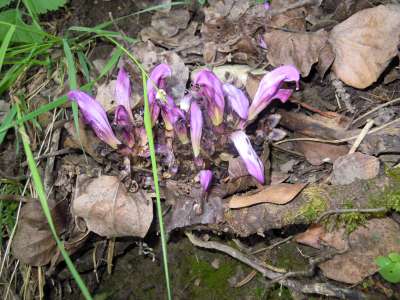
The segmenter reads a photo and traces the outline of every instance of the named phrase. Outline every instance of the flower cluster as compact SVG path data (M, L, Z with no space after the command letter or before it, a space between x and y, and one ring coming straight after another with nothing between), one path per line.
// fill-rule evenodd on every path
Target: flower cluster
M211 124L221 132L225 111L230 111L238 120L234 132L230 134L230 138L244 162L249 173L260 183L264 183L264 166L254 150L248 137L244 131L247 125L256 120L258 115L276 98L285 103L292 94L292 90L281 88L283 82L295 82L298 89L300 77L299 71L293 66L289 65L279 67L268 73L262 78L257 91L251 104L245 93L240 89L229 83L222 83L214 73L207 69L200 70L194 75L192 89L180 102L178 107L171 95L168 94L168 79L172 74L171 68L165 64L160 64L153 69L147 82L149 107L153 126L158 122L161 115L166 130L175 133L182 144L189 144L188 129L190 127L190 136L195 162L200 162L203 129L207 116ZM68 98L77 103L85 120L93 129L98 138L124 154L140 154L134 150L136 145L144 146L147 142L144 129L135 127L132 109L130 104L131 90L129 77L125 70L120 68L116 82L115 95L118 105L114 113L113 125L120 134L116 136L108 120L105 110L96 100L86 93L76 90L68 93ZM203 188L207 192L211 182L212 174L210 170L202 170L200 174L200 181Z

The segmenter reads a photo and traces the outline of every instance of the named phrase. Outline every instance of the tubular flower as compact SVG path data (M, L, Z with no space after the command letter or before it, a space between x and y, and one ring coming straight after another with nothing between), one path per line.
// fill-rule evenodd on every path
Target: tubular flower
M283 102L287 101L291 94L291 90L283 89L279 89L283 82L295 81L297 90L299 87L300 73L294 66L290 65L279 67L265 75L261 81L259 85L258 89L250 106L249 111L248 120L250 121L255 119L259 113L269 105L273 99L279 99Z
M173 100L170 96L167 96L167 101L161 105L161 114L163 118L166 130L170 130L171 132L174 128L174 125L177 120L181 117L185 117L182 111L176 106Z
M171 69L168 65L164 64L160 64L155 67L152 71L148 80L147 79L148 97L149 105L152 121L153 126L158 118L160 112L160 108L159 104L157 100L164 102L166 101L166 94L165 90L166 86L166 78L170 77L172 73Z
M127 73L123 67L122 66L119 70L117 77L115 89L115 97L119 105L123 106L128 114L128 116L132 123L133 123L134 119L133 118L132 111L130 103L131 93L131 89L129 77Z
M209 70L205 69L207 70L202 70L196 73L194 77L193 83L200 87L199 94L207 100L208 114L214 126L219 126L223 121L224 105L225 107L224 95L221 82L215 74Z
M201 170L199 173L199 177L201 186L204 192L206 192L209 190L212 179L212 172L209 170Z
M231 134L231 138L240 156L243 160L250 175L256 178L259 183L264 184L264 168L263 164L260 159L255 152L247 135L242 131L237 131Z
M188 93L190 94L185 95L181 100L179 104L180 109L183 111L187 112L189 111L191 102L193 97L192 94Z
M186 144L189 143L188 135L187 130L186 118L183 116L179 118L178 119L174 126L175 131L178 137L178 138L182 144Z
M191 139L194 156L196 158L199 156L200 152L200 147L202 132L203 122L203 118L201 110L199 106L196 102L192 102L191 104L190 111L190 129Z
M85 120L92 128L99 139L100 139L112 147L112 148L117 149L121 142L117 139L112 130L105 111L101 105L93 98L87 94L81 91L76 90L68 92L68 96L69 100L74 101L77 103L83 116Z
M130 149L134 146L135 140L133 130L133 125L132 121L129 116L129 113L124 106L120 105L116 107L113 124L117 126L118 128L122 130L122 134L124 142Z
M228 83L224 83L226 84L223 84L223 90L229 101L231 107L241 119L246 120L248 116L249 102L248 98L246 96L243 92L243 91L239 89L233 85Z

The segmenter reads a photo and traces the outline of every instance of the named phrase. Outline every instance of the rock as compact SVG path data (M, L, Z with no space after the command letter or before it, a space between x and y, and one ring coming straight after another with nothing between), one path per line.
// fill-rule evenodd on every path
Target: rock
M367 277L377 272L379 268L374 261L377 256L385 256L391 252L400 252L400 244L399 240L400 232L400 226L396 222L389 218L383 218L381 219L372 219L367 222L365 226L361 226L349 235L349 241L350 249L343 254L337 255L331 259L319 265L324 275L330 279L350 284L357 284Z
M339 185L351 184L353 182L358 179L371 179L376 177L379 172L379 168L380 164L378 158L357 152L345 155L338 158L334 163L333 167L332 180L332 184Z

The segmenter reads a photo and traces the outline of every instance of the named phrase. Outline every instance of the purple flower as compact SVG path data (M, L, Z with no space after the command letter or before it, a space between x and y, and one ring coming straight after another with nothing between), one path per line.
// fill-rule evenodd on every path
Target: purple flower
M229 101L231 107L237 114L241 119L246 120L248 116L249 102L248 98L246 96L243 92L243 91L239 89L233 85L228 83L224 83L226 84L223 84L223 90Z
M148 80L147 79L148 98L151 116L153 125L155 124L158 118L160 111L159 101L163 102L167 101L166 92L165 93L166 85L166 78L170 77L172 73L171 69L168 65L164 64L160 64L155 67L152 71Z
M167 96L167 101L161 105L161 114L163 118L166 130L170 130L170 131L174 129L174 125L178 119L184 117L184 113L176 106L173 100L170 96Z
M249 111L248 120L250 121L255 119L260 112L268 106L271 101L275 99L279 99L283 102L287 101L291 94L291 90L283 89L279 89L283 82L295 81L297 90L299 87L300 73L294 66L290 65L286 65L275 69L264 76L259 85L258 89L250 106Z
M269 10L270 9L270 5L269 1L264 1L264 4L263 5L265 10Z
M188 135L187 130L187 125L186 118L187 117L183 116L179 118L178 119L175 123L174 128L179 140L182 144L186 144L189 143Z
M127 73L123 67L122 66L119 70L116 82L115 91L115 96L119 106L120 105L123 106L128 114L128 116L132 123L133 123L133 117L130 102L131 94L131 90L129 77Z
M186 95L180 100L179 106L182 111L188 112L190 108L191 100L192 102L193 97L191 93L190 93Z
M122 134L124 143L130 148L134 147L135 140L133 130L133 125L132 121L129 116L129 113L124 106L120 105L116 107L113 124L117 126L118 129L122 130Z
M195 74L194 78L193 83L200 87L199 94L206 99L207 103L208 110L208 114L214 126L219 126L223 121L224 106L225 106L224 96L221 82L215 74L209 70L205 69L200 71Z
M207 192L210 186L212 179L212 175L213 175L211 171L209 170L201 170L199 173L199 177L201 186L204 192Z
M83 116L85 120L92 128L99 139L100 139L112 147L112 148L117 149L121 142L117 139L112 130L105 111L101 105L93 98L87 94L81 91L76 90L70 91L67 95L70 101L74 101L77 103Z
M201 110L199 106L194 100L191 104L190 111L190 129L191 139L194 156L196 158L199 156L200 152L200 147L202 132L203 122L203 118Z
M260 159L255 152L247 135L242 131L237 131L231 134L231 138L240 156L243 160L250 175L256 178L259 183L264 184L264 168L263 164Z

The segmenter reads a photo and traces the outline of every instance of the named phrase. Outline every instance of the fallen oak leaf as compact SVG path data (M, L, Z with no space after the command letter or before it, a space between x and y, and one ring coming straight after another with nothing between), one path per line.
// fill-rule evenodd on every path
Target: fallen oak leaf
M320 249L322 236L325 234L325 230L323 226L319 224L312 224L306 231L298 234L294 237L294 241L298 243L302 244L318 249Z
M363 89L374 83L386 68L392 59L398 52L398 45L400 38L398 29L400 26L400 5L381 5L376 7L360 11L341 23L335 26L330 34L329 40L336 55L333 65L333 70L340 80L353 87Z
M251 195L235 195L230 199L229 204L229 208L241 208L250 206L261 203L270 203L282 205L287 203L293 200L301 191L307 184L300 183L294 184L280 183L282 184L271 185L256 193Z

